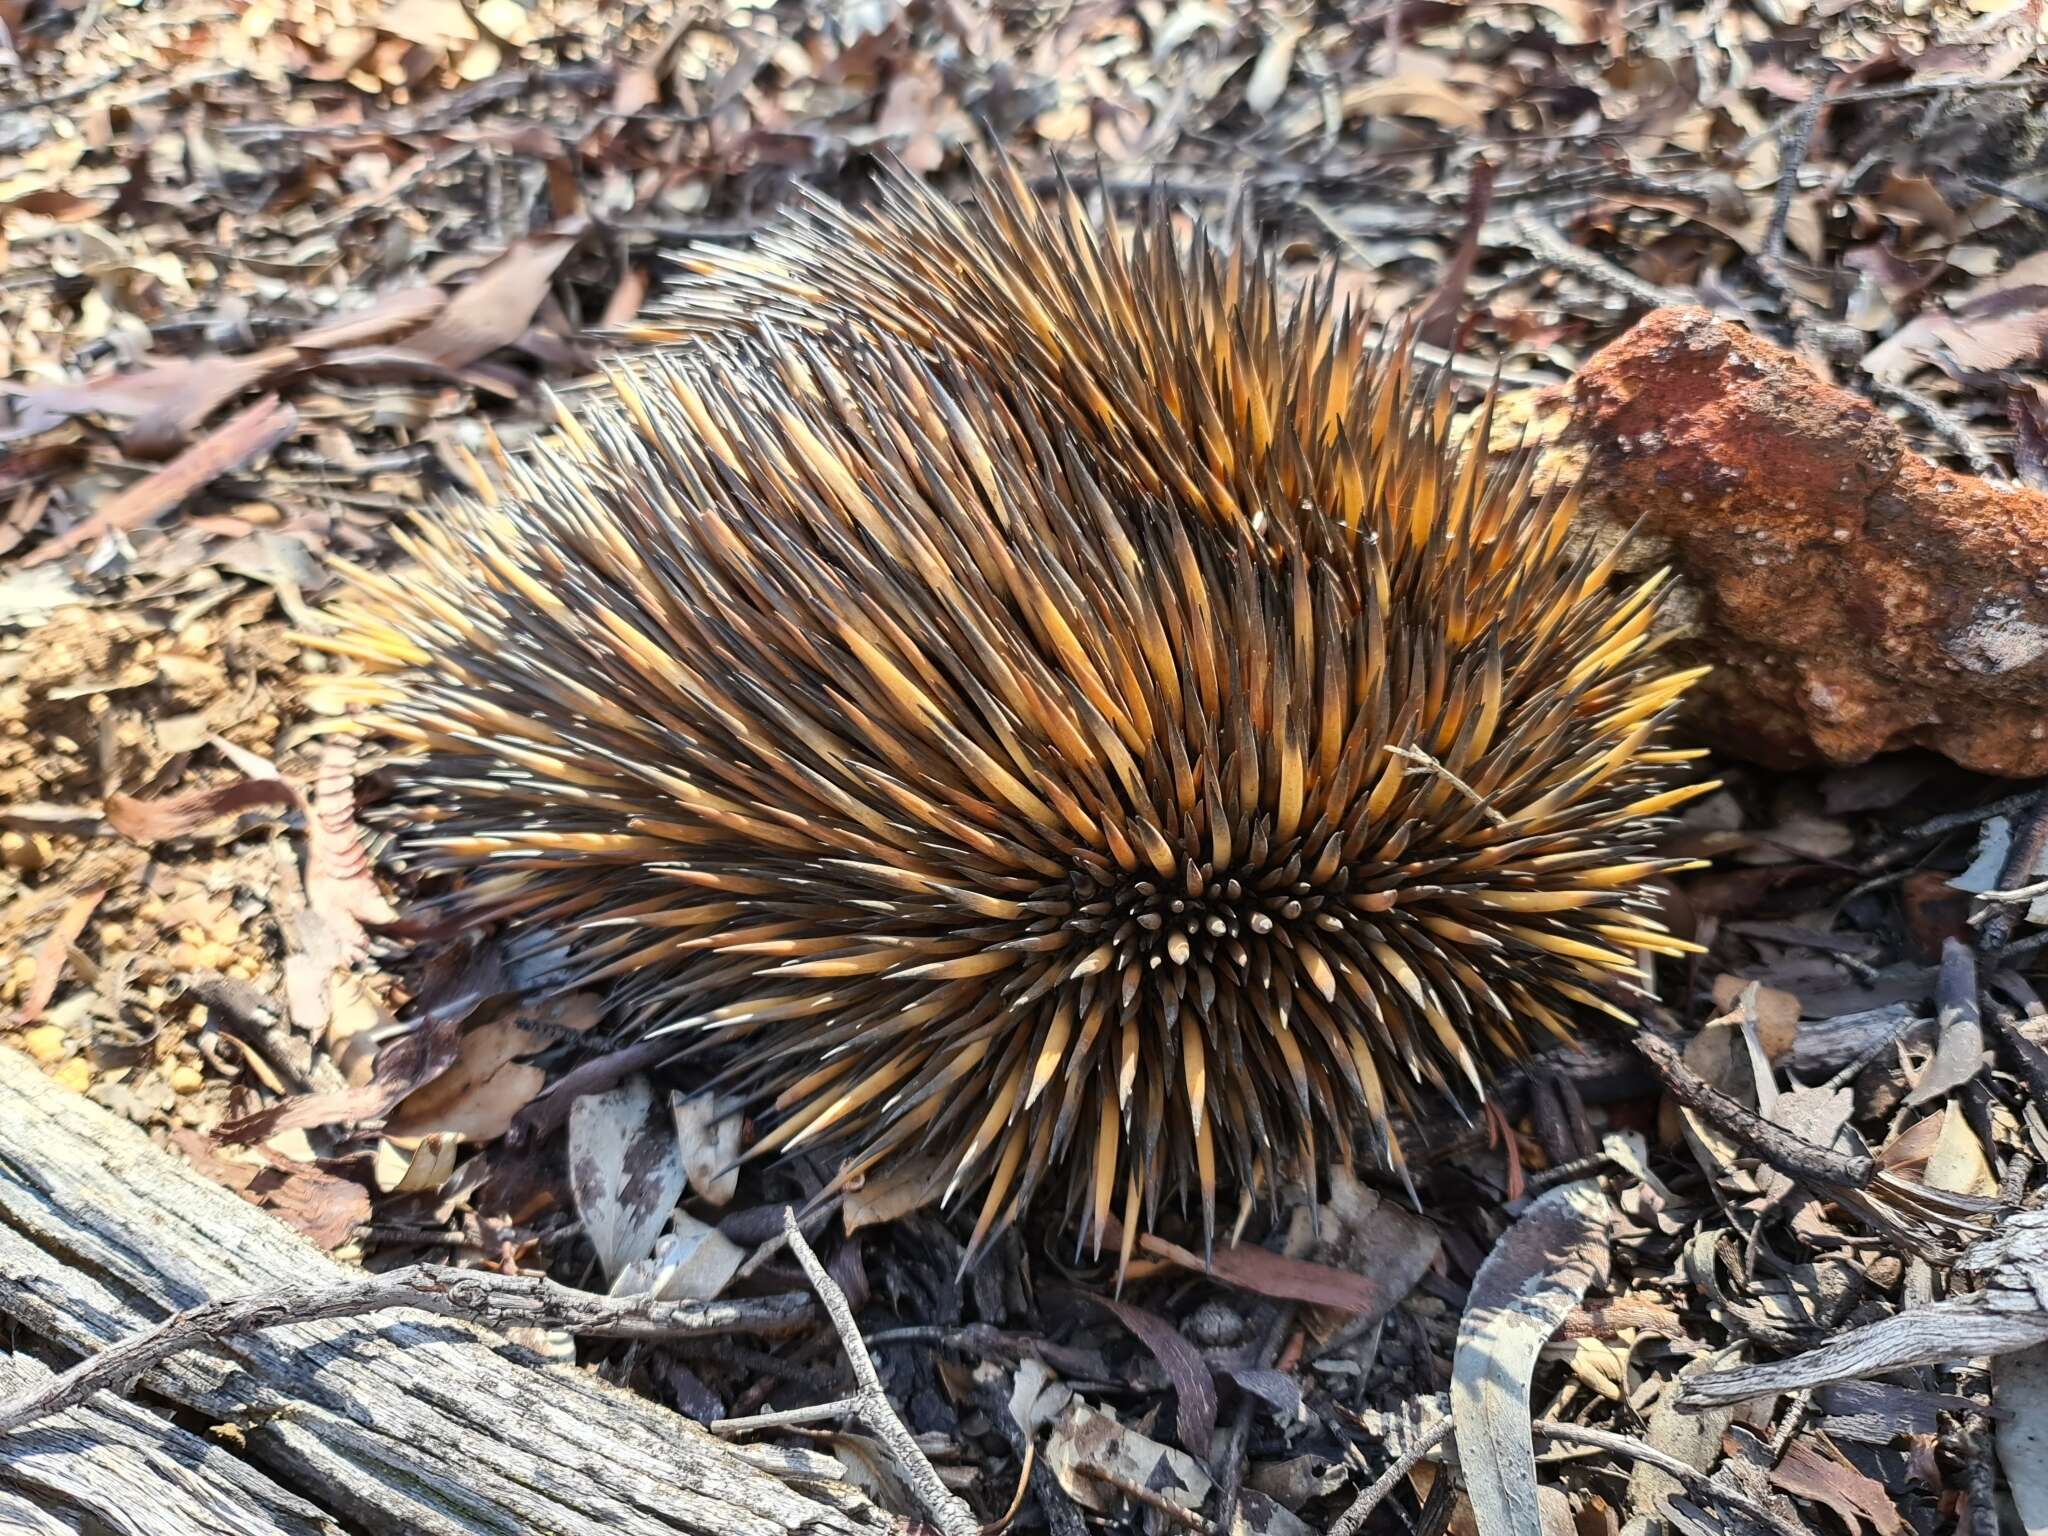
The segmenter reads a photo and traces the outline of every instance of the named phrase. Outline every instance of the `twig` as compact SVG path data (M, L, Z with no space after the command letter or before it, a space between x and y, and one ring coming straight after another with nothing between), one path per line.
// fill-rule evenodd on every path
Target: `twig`
M1529 247L1551 265L1573 273L1628 297L1641 307L1650 308L1681 306L1696 302L1695 297L1644 279L1595 253L1573 244L1560 230L1542 218L1526 216L1516 220L1514 228Z
M2048 794L2042 794L2015 827L1993 891L1982 893L1981 900L2012 902L2023 894L2036 895L2048 890L2048 884L2027 885L2048 852ZM1975 937L1979 951L1999 950L2010 940L2017 915L2010 905L1991 907Z
M1329 1536L1356 1536L1377 1508L1406 1475L1448 1436L1453 1426L1451 1416L1447 1415L1422 1433L1380 1477L1357 1497L1331 1528Z
M1981 441L1960 418L1925 395L1902 384L1868 378L1868 392L1877 398L1903 406L1919 417L1934 434L1965 459L1974 473L1989 478L2002 478L1998 464Z
M1827 103L1825 83L1817 80L1780 139L1781 164L1778 185L1759 251L1759 269L1789 308L1792 294L1783 274L1789 214L1798 187L1799 173L1812 147L1820 117Z
M1194 1511L1173 1502L1159 1493L1107 1469L1093 1464L1079 1463L1074 1470L1123 1494L1128 1498L1157 1512L1172 1522L1200 1536L1218 1536L1218 1528Z
M2039 802L2043 794L2043 786L2038 785L1974 808L1941 814L1906 829L1894 841L1870 856L1859 867L1859 873L1874 875L1890 868L1910 855L1921 845L1934 841L1955 831L2027 809Z
M845 1397L823 1403L747 1416L717 1420L706 1426L715 1434L728 1435L763 1429L810 1423L859 1413L861 1405L858 1397Z
M1670 1475L1698 1493L1738 1511L1785 1536L1806 1536L1803 1531L1764 1505L1713 1482L1705 1473L1676 1457L1628 1437L1585 1426L1539 1420L1532 1423L1532 1430L1549 1438L1593 1446L1640 1461Z
M1222 1457L1220 1489L1216 1526L1223 1532L1231 1532L1242 1489L1245 1453L1255 1402L1252 1394L1241 1392ZM1294 1303L1278 1303L1260 1341L1253 1364L1260 1370L1272 1369L1295 1317Z
M736 1272L736 1279L749 1279L783 1250L787 1243L784 1231L776 1231L758 1244ZM821 1231L843 1200L843 1195L836 1194L808 1208L802 1221Z
M825 1308L845 1350L856 1379L857 1391L846 1401L862 1424L888 1450L897 1469L944 1536L979 1536L980 1524L967 1505L946 1487L934 1467L892 1408L858 1329L843 1291L827 1272L803 1236L793 1208L784 1207L784 1238Z
M1704 1116L1718 1129L1756 1153L1778 1171L1810 1185L1854 1189L1867 1188L1875 1174L1875 1164L1869 1156L1841 1154L1815 1145L1769 1122L1706 1082L1686 1066L1676 1047L1661 1035L1644 1026L1633 1037L1633 1043L1654 1069L1674 1099Z
M1844 91L1830 98L1830 105L1884 101L1948 93L1964 94L2048 88L2048 74L2030 73L2013 75L1995 79L1987 78L1964 80L1934 78Z
M1509 826L1508 818L1493 807L1489 800L1425 750L1411 746L1387 745L1384 751L1420 765L1409 773L1434 773L1442 777L1469 798L1496 827Z
M187 1350L213 1348L226 1338L280 1326L401 1309L455 1317L499 1330L511 1327L555 1328L590 1336L655 1339L745 1331L790 1332L812 1308L808 1298L794 1294L746 1300L661 1302L645 1296L607 1297L578 1291L539 1276L514 1276L423 1263L323 1288L265 1293L207 1302L167 1317L155 1325L116 1342L34 1390L0 1403L0 1435L84 1402L101 1390L118 1393L162 1361Z

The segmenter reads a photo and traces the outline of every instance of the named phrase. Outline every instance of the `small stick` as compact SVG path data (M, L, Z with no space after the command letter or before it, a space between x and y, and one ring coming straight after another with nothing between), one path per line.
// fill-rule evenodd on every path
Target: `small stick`
M1698 1493L1738 1511L1784 1536L1804 1536L1802 1529L1744 1495L1722 1487L1687 1462L1628 1437L1590 1427L1538 1419L1531 1426L1534 1431L1549 1438L1588 1445L1637 1460L1669 1474Z
M856 1397L846 1397L819 1404L714 1421L707 1426L714 1434L727 1435L762 1429L804 1424L858 1413L861 1405Z
M2023 891L2033 895L2048 889L2048 882L2031 888L2025 885L2048 852L2048 795L2040 796L2016 825L1993 891L1982 893L1980 901L2016 900ZM1976 937L1979 951L1998 951L2010 940L2017 914L2008 906L1991 908Z
M1216 1525L1223 1532L1231 1532L1242 1489L1245 1453L1254 1407L1253 1394L1241 1392L1223 1454L1218 1511ZM1267 1370L1274 1366L1295 1316L1295 1304L1287 1302L1276 1304L1269 1324L1262 1337L1253 1363L1258 1369Z
M1377 1508L1405 1476L1448 1436L1453 1426L1451 1417L1447 1414L1422 1433L1380 1477L1357 1497L1331 1528L1329 1536L1356 1536Z
M1875 1164L1869 1156L1840 1154L1812 1144L1771 1123L1713 1087L1687 1067L1674 1044L1646 1026L1638 1030L1632 1040L1676 1100L1704 1116L1728 1136L1759 1154L1775 1169L1804 1183L1855 1189L1867 1188L1875 1175Z
M1789 301L1792 296L1783 276L1789 215L1798 186L1799 173L1810 152L1827 96L1826 83L1817 79L1780 140L1781 166L1778 184L1759 253L1759 267L1779 296Z
M793 1208L784 1207L784 1238L823 1304L846 1353L856 1379L857 1391L836 1408L850 1402L854 1416L887 1448L897 1468L943 1536L980 1536L980 1523L965 1503L950 1491L891 1405L855 1323L845 1294L828 1273L802 1234Z
M539 1276L513 1276L433 1264L421 1264L316 1289L264 1293L201 1303L110 1345L37 1388L0 1403L0 1436L79 1404L103 1390L118 1393L166 1359L191 1349L215 1347L226 1338L280 1326L402 1308L453 1317L501 1330L508 1327L558 1328L588 1336L661 1339L742 1331L789 1332L811 1309L810 1299L794 1294L746 1300L661 1302L646 1296L610 1297L581 1292Z
M1587 279L1627 297L1643 308L1681 306L1696 302L1695 297L1644 279L1591 251L1573 244L1560 230L1542 218L1527 215L1515 221L1516 232L1529 248L1551 265Z
M1118 1491L1135 1502L1140 1503L1199 1536L1218 1536L1218 1528L1197 1513L1166 1498L1161 1494L1103 1467L1083 1463L1076 1465L1075 1470L1090 1478Z
M1998 465L1988 449L1960 418L1924 394L1901 384L1881 380L1868 377L1868 392L1877 398L1905 407L1919 417L1934 434L1965 459L1974 474L1989 478L2003 479Z
M1388 745L1383 750L1420 766L1406 771L1411 774L1432 773L1439 775L1470 799L1495 826L1505 828L1510 821L1492 805L1485 797L1427 751L1413 746Z
M2029 809L2041 799L2043 788L2038 784L2032 788L2006 796L1981 806L1941 814L1907 829L1893 842L1870 856L1858 867L1861 874L1877 874L1902 861L1923 844L1932 842L1954 831Z

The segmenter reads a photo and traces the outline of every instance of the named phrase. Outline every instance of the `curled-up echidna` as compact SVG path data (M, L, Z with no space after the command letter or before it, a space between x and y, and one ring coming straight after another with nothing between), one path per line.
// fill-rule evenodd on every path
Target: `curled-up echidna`
M1322 284L1290 300L1268 259L1179 236L1157 209L1130 234L1094 227L1070 194L1043 209L1005 168L962 210L898 176L865 212L818 206L749 253L696 258L672 314L681 344L621 368L603 405L565 417L552 449L501 467L494 492L425 523L405 574L365 575L332 648L363 661L378 724L403 742L400 847L453 914L506 924L518 942L563 945L565 984L601 987L620 1029L688 1033L762 1112L756 1152L816 1149L853 1175L936 1166L938 1187L979 1204L970 1252L1043 1196L1094 1246L1193 1196L1212 1228L1218 1189L1268 1191L1366 1143L1397 1160L1389 1113L1484 1095L1491 1073L1626 988L1638 953L1685 950L1652 917L1653 818L1707 786L1681 787L1659 725L1692 678L1652 659L1656 582L1617 591L1610 556L1568 548L1569 496L1531 491L1532 459L1453 443L1449 403Z

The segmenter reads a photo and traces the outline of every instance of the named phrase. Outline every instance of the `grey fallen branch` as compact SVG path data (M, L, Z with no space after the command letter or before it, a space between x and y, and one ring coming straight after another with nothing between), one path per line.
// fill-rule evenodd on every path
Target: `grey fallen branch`
M597 1337L660 1339L733 1333L782 1334L800 1327L814 1304L800 1293L745 1300L663 1302L647 1297L609 1297L578 1291L539 1276L515 1276L423 1263L322 1288L271 1292L213 1301L170 1315L154 1326L113 1343L35 1390L0 1403L0 1435L83 1403L100 1391L119 1393L163 1361L187 1350L209 1348L228 1338L274 1327L402 1309L453 1317L491 1328L548 1328Z
M2048 1214L2036 1210L2011 1216L2000 1233L1973 1246L1957 1263L1959 1270L1987 1274L1984 1289L1919 1307L1853 1330L1818 1348L1786 1360L1735 1368L1690 1378L1684 1383L1680 1405L1694 1411L1767 1395L1859 1379L1910 1366L2007 1354L2048 1341Z
M856 1391L848 1398L825 1406L834 1411L846 1409L886 1448L896 1467L943 1536L979 1536L980 1523L966 1504L946 1487L935 1468L892 1408L852 1314L850 1305L841 1289L829 1275L803 1235L793 1209L784 1208L784 1238L824 1306L847 1355L856 1379ZM727 1421L723 1428L731 1431L736 1421Z
M1871 1185L1876 1166L1868 1155L1839 1153L1813 1144L1768 1121L1720 1091L1690 1070L1673 1043L1646 1027L1631 1037L1639 1052L1645 1057L1674 1099L1704 1117L1719 1130L1789 1177L1826 1188L1859 1190Z

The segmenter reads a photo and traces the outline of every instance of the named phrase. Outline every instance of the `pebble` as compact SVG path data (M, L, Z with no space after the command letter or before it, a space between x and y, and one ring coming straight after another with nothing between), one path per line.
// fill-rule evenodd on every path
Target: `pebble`
M199 1091L204 1085L204 1076L199 1070L189 1065L180 1064L171 1071L170 1078L170 1085L174 1093L185 1095Z
M21 1036L21 1046L32 1058L45 1067L52 1066L61 1061L69 1054L63 1029L55 1024L43 1024L28 1029Z
M86 1093L92 1085L92 1071L89 1063L82 1057L75 1057L65 1062L53 1075L54 1080L67 1089L82 1094Z

